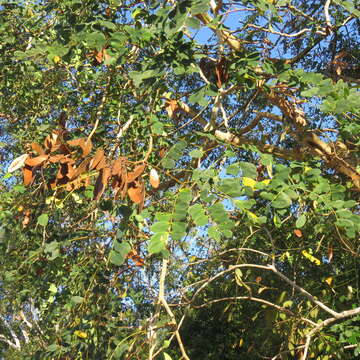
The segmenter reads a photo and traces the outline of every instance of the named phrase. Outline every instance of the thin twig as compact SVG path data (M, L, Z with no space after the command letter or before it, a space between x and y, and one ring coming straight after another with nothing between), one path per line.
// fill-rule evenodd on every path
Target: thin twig
M106 86L104 90L103 96L102 96L100 104L97 111L95 115L95 123L93 128L88 137L86 141L89 142L96 131L98 127L100 122L100 118L103 111L108 94L110 85L111 76L109 73L107 80Z
M167 271L167 267L169 260L164 258L162 264L162 268L160 276L159 285L159 301L164 307L171 319L173 324L176 326L175 335L177 339L180 349L182 356L185 360L190 360L190 359L187 354L185 349L178 329L178 325L176 321L175 316L169 306L165 298L165 280Z
M327 28L330 33L332 33L332 26L329 13L329 8L331 1L332 0L327 0L324 6L324 12Z
M248 300L261 303L271 307L275 308L280 311L288 314L295 317L296 315L295 313L290 310L268 301L260 298L258 298L251 296L236 296L234 297L228 297L217 299L212 300L207 302L200 305L192 305L193 308L202 308L212 304L215 303L226 301L243 300ZM316 323L310 320L305 318L301 318L301 320L310 324L313 326L316 326Z
M312 32L312 29L308 28L305 28L295 33L289 34L274 30L269 29L259 26L252 24L247 24L246 28L249 27L272 34L290 38L297 37L305 33ZM325 32L318 30L314 33L324 36L327 34Z

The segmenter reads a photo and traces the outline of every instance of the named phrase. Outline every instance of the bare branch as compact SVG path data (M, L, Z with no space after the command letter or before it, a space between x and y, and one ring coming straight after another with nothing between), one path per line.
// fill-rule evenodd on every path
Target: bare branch
M340 313L335 313L335 316L327 319L317 324L316 327L309 332L306 337L306 341L302 358L302 360L306 360L311 340L313 336L323 328L339 320L355 316L356 315L360 314L360 307L350 310L346 310Z
M190 359L187 354L183 344L182 341L179 331L179 327L176 321L176 319L165 298L164 291L165 293L165 280L167 271L168 259L163 259L162 266L159 283L159 300L162 304L170 317L173 323L176 327L175 334L176 337L181 351L182 357L186 360L190 360Z
M0 334L0 341L2 341L9 345L11 347L17 350L21 350L21 347L19 343L17 344L18 343L13 343L3 335Z
M296 289L303 295L309 299L312 302L317 305L322 309L333 316L338 316L339 314L335 311L328 307L324 304L318 300L312 295L304 289L295 283L280 272L277 270L275 266L269 264L268 269L269 269L286 282Z
M291 316L296 317L296 314L292 312L292 311L288 309L275 304L263 299L254 297L252 296L237 296L235 297L228 297L217 299L212 300L200 305L192 305L193 308L202 308L212 304L215 303L226 301L243 300L247 300L261 303L274 308L282 312L284 312ZM317 326L315 325L317 324L310 320L305 318L301 318L301 320L308 323L313 326Z
M313 31L313 30L309 28L305 28L295 33L289 34L274 30L269 29L259 26L252 24L247 24L246 28L247 27L250 27L259 30L276 35L283 36L281 37L286 37L290 38L297 37L305 33L308 33ZM326 34L324 31L318 30L314 33L325 36Z
M332 34L332 26L329 13L329 8L331 1L332 0L327 0L324 6L324 13L327 27L328 31L330 31Z

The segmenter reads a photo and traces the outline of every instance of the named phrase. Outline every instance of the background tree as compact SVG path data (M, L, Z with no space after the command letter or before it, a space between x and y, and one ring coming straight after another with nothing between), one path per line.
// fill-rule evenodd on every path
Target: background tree
M358 75L359 13L357 2L327 0L323 5L316 1L265 0L251 1L121 1L66 0L60 1L5 1L1 6L1 76L0 125L2 169L0 202L1 212L0 344L5 358L20 359L236 359L240 356L252 359L352 359L359 354L359 193L360 189Z

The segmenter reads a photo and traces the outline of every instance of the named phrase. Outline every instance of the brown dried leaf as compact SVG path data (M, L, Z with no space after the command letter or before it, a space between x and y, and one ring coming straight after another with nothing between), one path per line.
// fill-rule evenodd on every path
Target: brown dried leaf
M24 228L29 224L30 220L30 214L31 214L30 210L26 210L24 215L25 215L22 222L23 228Z
M43 164L49 157L48 155L40 155L38 156L33 158L29 157L26 159L25 164L31 167L39 166Z
M107 52L105 48L103 51L103 53L104 61L106 62L110 61L111 57Z
M167 148L162 148L159 150L159 154L160 158L163 158L165 155L167 150L165 149Z
M223 83L225 83L227 81L228 77L227 66L226 60L223 56L218 63L216 65L215 69L215 73L217 81L217 85L220 89L222 87Z
M124 174L122 175L123 176L117 177L113 180L112 186L115 191L115 197L116 201L120 196L122 200L123 199L124 199L127 193L128 185L128 184L126 181L126 172L124 176Z
M66 126L67 115L65 111L61 112L59 116L58 123L61 129L64 130L65 130Z
M145 262L144 259L143 259L140 257L139 257L136 259L135 266L139 266L140 267L144 266Z
M106 167L106 157L103 157L96 166L95 168L96 170L100 170Z
M109 168L105 168L101 169L98 177L95 184L94 192L93 196L94 200L99 200L105 189L107 185L108 180L111 175L111 169Z
M120 175L122 171L124 166L123 167L124 162L124 158L119 158L114 161L112 167L112 175Z
M84 147L82 148L83 152L83 157L85 157L90 154L90 153L92 149L92 143L90 139L86 139L88 140L85 140Z
M144 164L140 165L137 165L139 166L135 167L134 171L129 173L128 174L127 182L130 183L134 181L144 172L146 165Z
M33 176L32 169L31 167L26 166L24 167L23 168L23 181L25 186L29 185L31 184L33 180Z
M144 183L136 182L133 186L129 187L127 191L130 198L134 203L142 205L144 201L145 195Z
M73 165L75 163L75 159L74 161L71 157L66 156L62 158L62 160L61 158L59 162L62 164L69 164Z
M91 161L91 158L87 158L82 161L76 169L75 167L75 172L74 177L76 177L87 171L88 171L88 166Z
M98 149L95 154L90 163L90 170L96 169L98 165L104 158L104 150L102 149Z
M333 249L332 244L329 244L328 249L328 259L329 263L331 263L333 258L334 252L333 254Z
M67 144L74 147L75 146L82 146L85 140L85 138L76 138L78 139L74 139L67 141Z
M58 171L56 178L57 179L61 179L65 178L68 172L68 164L66 163L61 163L59 168Z
M302 234L301 230L297 229L295 229L294 232L295 235L300 238L301 236L302 238Z
M48 184L48 188L52 190L54 190L56 187L57 186L56 179L52 179Z
M64 158L64 155L62 154L56 154L58 155L54 155L49 158L49 161L52 163L56 163L60 161Z
M79 139L75 139L67 141L67 144L71 146L80 146L83 152L82 156L85 157L90 153L92 148L92 144L90 139L82 138L77 138Z
M121 194L120 192L121 199L123 199L125 198L128 191L127 171L124 173L123 173L120 179L120 184Z
M179 106L177 100L171 99L166 101L166 106L165 108L168 114L171 118L175 116L177 111L179 110Z
M41 146L40 144L36 143L31 143L31 147L33 151L34 151L40 155L44 155L45 153L45 152Z
M71 152L69 148L66 144L61 143L58 150L59 150L60 153L65 154L70 154Z
M51 152L58 150L61 145L60 136L59 136L61 132L60 132L56 130L49 135L45 138L44 143L45 148Z
M84 186L87 187L91 184L91 180L90 177L86 177L84 180Z
M67 173L66 175L70 180L74 178L75 176L74 177L75 173L75 170L71 164L69 162L67 165Z
M155 170L157 169L151 169L150 174L150 184L151 184L153 188L158 188L160 183L160 179L157 171Z
M135 250L137 249L133 249L128 253L127 258L129 258L135 262L135 266L144 266L144 259L139 256L137 251Z
M23 154L12 161L7 171L8 172L10 173L15 171L23 167L24 166L26 161L29 156L28 154Z
M101 50L95 54L95 58L98 63L101 64L103 60L103 54L104 56L103 49Z
M128 194L130 198L134 203L138 204L142 202L143 196L142 188L140 187L129 187L128 190Z

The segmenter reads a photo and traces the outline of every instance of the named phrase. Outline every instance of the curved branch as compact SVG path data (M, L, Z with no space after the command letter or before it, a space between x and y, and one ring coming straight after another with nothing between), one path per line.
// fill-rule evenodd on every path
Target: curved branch
M212 300L200 305L192 305L193 308L202 308L212 304L215 303L226 301L241 300L248 300L261 303L274 308L282 312L284 312L291 316L296 317L296 314L294 313L290 310L268 301L263 299L251 296L237 296L235 297L228 297L216 299ZM316 326L316 323L308 319L304 318L299 318L303 321L308 323L313 326Z

